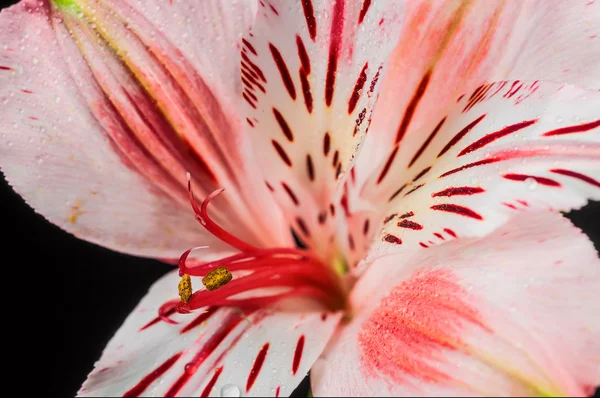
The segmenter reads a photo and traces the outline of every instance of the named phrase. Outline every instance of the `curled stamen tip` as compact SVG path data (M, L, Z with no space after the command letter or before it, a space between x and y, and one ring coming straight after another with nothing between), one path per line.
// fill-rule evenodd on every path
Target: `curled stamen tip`
M178 285L179 295L181 299L181 301L185 303L189 302L190 299L192 295L192 285L190 276L186 274L184 274L181 280Z
M207 274L202 280L203 285L210 291L215 290L223 286L229 282L232 278L232 274L226 267L221 266L214 269Z

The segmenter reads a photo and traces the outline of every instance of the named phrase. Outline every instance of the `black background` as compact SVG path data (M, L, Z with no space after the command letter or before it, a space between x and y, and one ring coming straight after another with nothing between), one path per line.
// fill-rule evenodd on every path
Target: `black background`
M4 324L10 335L9 345L16 340L16 359L13 366L21 371L21 375L36 375L25 385L18 385L20 392L43 393L60 396L73 396L92 369L94 363L100 356L105 345L142 297L153 282L173 268L154 260L138 258L117 253L77 239L49 223L27 206L2 178L0 182L0 202L1 208L0 229L3 254L5 259L4 267L8 274L4 284L10 295L5 299ZM598 250L600 246L600 203L595 202L569 215L570 219L592 238ZM296 392L300 396L306 396L308 385L306 379ZM4 7L14 2L1 1L0 6ZM599 391L594 395L600 397Z

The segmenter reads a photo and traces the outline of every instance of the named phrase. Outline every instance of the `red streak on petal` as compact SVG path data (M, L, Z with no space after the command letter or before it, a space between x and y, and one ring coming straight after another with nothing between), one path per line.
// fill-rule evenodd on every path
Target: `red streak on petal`
M294 141L294 137L291 129L283 116L277 109L273 107L272 110L276 120L278 123L283 133L288 140L288 141L292 142Z
M281 182L281 184L284 189L291 199L292 201L296 206L299 205L299 202L296 196L292 190L285 182Z
M388 200L388 202L390 202L395 198L406 188L407 184L403 184L398 190L394 192Z
M142 331L154 325L164 319L160 317L156 317L138 330ZM175 313L176 309L176 306L173 306L163 314L163 317L169 316Z
M439 211L449 212L476 219L479 220L484 220L479 214L468 208L459 205L453 204L442 204L438 205L434 205L429 208Z
M280 391L280 386L277 386L275 394L275 397L279 397Z
M500 130L493 133L488 134L475 142L471 144L464 149L459 153L457 157L459 157L472 152L481 148L491 143L500 138L518 131L527 127L537 122L539 119L535 119L517 123L506 127Z
M584 132L594 129L600 126L600 120L596 120L596 121L584 124L567 127L557 129L544 133L543 136L552 136L568 134Z
M416 182L418 180L428 172L431 168L431 166L429 166L424 169L413 178L413 182Z
M353 91L348 103L348 113L351 114L355 109L359 99L361 95L361 92L366 82L367 78L366 71L368 67L368 63L365 63L361 71L357 80Z
M478 118L470 123L456 134L447 144L440 152L437 157L439 158L444 154L457 143L466 135L478 124L482 121L487 114L484 114Z
M181 357L182 353L181 352L174 355L146 376L139 381L135 386L123 394L123 397L137 397L143 393L149 386L151 384L171 368L176 361Z
M403 220L397 224L398 227L410 229L415 230L422 230L423 228L423 226L422 225L412 221L404 219L405 220Z
M206 312L203 313L199 315L192 321L183 328L180 332L180 334L183 334L191 330L200 325L207 320L210 316L214 314L218 308L219 307L209 307Z
M251 61L247 55L243 52L241 52L241 56L243 60L244 61L245 61L260 79L265 83L267 82L267 81L261 69Z
M215 370L215 372L213 376L202 392L200 396L201 397L208 397L223 370L223 365Z
M307 173L310 180L310 181L314 181L315 179L314 167L311 155L309 154L307 154L306 159L307 169Z
M286 64L281 54L277 48L273 44L269 43L269 48L276 65L278 69L283 82L291 98L294 100L296 99L296 92L294 84Z
M305 100L305 104L308 112L312 114L313 106L313 101L312 94L310 88L310 84L308 80L307 74L305 73L304 69L300 69L299 74L301 84L302 88L302 92Z
M359 16L358 23L360 24L362 23L367 12L371 4L371 0L364 0Z
M306 21L309 34L312 40L315 41L316 35L316 28L317 30L316 20L314 15L314 11L313 6L311 0L302 0L302 5L304 14Z
M419 189L425 185L426 184L420 184L414 187L404 195L405 197Z
M457 237L457 235L453 230L446 228L443 230L448 234L455 238Z
M409 218L410 217L414 216L414 212L410 211L405 213L398 217L401 219Z
M310 232L304 221L301 217L296 217L296 221L300 229L305 236L310 237Z
M277 141L273 140L272 139L272 144L283 161L290 167L292 166L292 163L289 157L285 151L282 147Z
M255 360L252 368L248 377L246 387L246 392L249 392L255 381L261 369L266 357L269 347L269 343L266 343L261 349L258 354Z
M435 236L442 240L446 240L445 239L440 233L434 233Z
M292 366L293 375L295 375L296 374L300 364L302 356L304 346L305 342L305 336L303 335L302 334L298 340L295 350Z
M569 170L561 169L551 169L550 172L567 176L581 180L594 186L600 188L600 182L590 177L580 173Z
M307 51L301 38L298 34L296 37L296 42L298 50L298 54L301 62L301 68L305 71L306 75L311 73L311 66L310 59L308 55Z
M457 195L471 195L485 192L484 188L477 187L473 187L464 186L460 187L451 187L441 191L431 194L432 197L451 197Z
M447 176L470 168L493 163L494 163L503 159L497 158L487 158L489 159L485 159L467 164L457 168L451 170L444 173L439 176L439 178L445 177Z
M399 148L397 145L389 156L378 178L376 183L379 184L381 183L389 171L390 168L398 152Z
M404 136L416 109L428 86L431 76L431 69L425 73L420 82L411 100L407 106L401 123L397 131L395 142L396 143L400 142Z
M401 239L394 235L390 234L386 234L383 239L385 241L389 243L398 244L402 244L402 243Z
M409 167L411 167L422 154L431 142L435 136L441 128L444 123L446 119L446 117L444 117L438 124L426 140L415 154L411 160L408 166Z
M242 38L242 42L254 55L258 55L255 49L254 48L246 39Z
M327 107L331 106L333 97L335 84L337 67L342 41L342 37L344 22L344 10L345 0L335 0L333 11L330 39L330 43L328 64L325 87L325 100Z
M363 235L365 235L365 237L368 233L370 225L369 219L367 219L364 221L363 228Z
M324 134L323 145L323 152L325 157L328 156L329 150L330 152L331 139L328 131Z
M0 66L0 70L7 70L5 71L13 70L13 68L6 66Z
M561 187L561 184L554 180L548 178L529 175L517 174L504 174L503 178L514 181L524 181L528 179L532 179L541 185L557 187Z

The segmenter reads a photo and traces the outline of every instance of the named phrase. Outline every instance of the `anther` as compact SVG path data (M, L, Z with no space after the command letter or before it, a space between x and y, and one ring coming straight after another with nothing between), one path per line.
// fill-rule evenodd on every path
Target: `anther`
M189 302L190 299L192 295L192 285L190 276L186 274L183 274L181 280L178 285L179 295L181 299L181 301L185 303Z
M223 286L229 282L232 278L232 274L226 267L221 266L214 269L204 276L202 280L203 285L210 291L215 290Z

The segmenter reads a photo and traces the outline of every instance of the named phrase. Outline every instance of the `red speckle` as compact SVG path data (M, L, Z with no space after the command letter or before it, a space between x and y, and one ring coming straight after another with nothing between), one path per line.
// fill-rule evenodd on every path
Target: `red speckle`
M328 314L329 313L322 313L321 315L321 319L324 323L327 320Z
M418 180L428 172L431 168L431 166L429 166L424 169L414 177L412 181L415 182Z
M426 140L415 154L411 160L408 166L409 167L411 167L422 154L431 142L435 136L441 128L444 123L446 119L446 117L444 117L438 124L431 133Z
M283 133L288 140L288 141L293 142L294 138L291 128L290 128L282 114L275 108L273 106L272 110L276 120L278 123Z
M398 223L397 224L398 227L410 229L415 230L422 230L423 228L423 226L422 225L412 221L405 219Z
M502 204L506 206L507 207L511 208L511 209L515 210L517 209L516 206L513 205L509 203L503 202Z
M243 97L253 109L256 109L256 105L249 96L248 93L249 92L244 91L242 94Z
M543 136L552 136L568 134L584 132L594 129L600 126L600 120L596 120L596 121L584 124L566 127L552 130L543 134Z
M334 153L334 155L332 161L332 166L335 167L336 167L337 164L339 159L339 150L336 150Z
M259 79L266 83L267 81L261 69L251 61L247 55L243 52L241 52L241 56L244 62L245 61L250 67L250 68L256 75Z
M272 192L274 192L274 189L266 180L265 183L268 189Z
M402 243L401 239L394 235L390 234L386 234L383 239L385 241L389 243L398 244L402 244Z
M269 5L272 11L277 15L279 15L279 14L275 7L271 5Z
M408 212L407 212L401 215L399 218L402 219L408 218L414 216L414 212L410 211Z
M308 112L312 114L313 106L313 101L312 94L310 88L310 84L307 75L302 67L299 72L299 75L306 107Z
M600 188L600 182L590 177L580 173L569 170L561 169L551 169L550 172L567 176L578 179L594 186Z
M269 346L269 343L266 343L261 349L258 354L255 360L252 368L249 374L246 386L246 392L248 392L254 383L261 369L266 357Z
M377 180L377 184L380 184L383 180L389 171L390 168L398 152L399 148L397 145L389 156L382 170L379 175Z
M298 34L296 37L296 41L298 52L299 58L301 62L301 68L307 73L305 74L310 74L311 72L311 66L310 59L308 55L307 51L301 38Z
M6 71L10 70L14 70L10 67L4 66L0 66L0 70L8 70Z
M370 225L369 219L367 219L364 221L363 228L363 235L365 235L365 237L368 233Z
M34 93L30 90L25 89L21 89L22 92L28 94L32 94Z
M288 69L284 59L279 51L273 44L269 43L269 48L276 65L278 69L283 82L291 98L294 100L296 99L296 92L295 87Z
M325 157L329 155L328 154L330 150L331 139L329 134L327 131L324 135L323 144L323 152Z
M392 213L394 214L391 214L384 219L383 222L385 224L389 222L395 217L397 216L397 213Z
M482 160L470 163L446 172L440 175L439 178L445 177L447 176L470 168L493 163L497 162L503 159L499 158L488 158Z
M317 30L316 20L314 15L314 11L313 6L311 0L302 0L302 6L306 21L309 34L312 40L315 41L316 35L316 28Z
M440 233L434 233L434 235L438 238L442 240L446 240L445 239Z
M246 118L247 123L252 127L254 127L254 123L248 118Z
M213 376L208 383L202 392L200 396L203 397L208 397L223 370L223 365L215 370L215 372Z
M396 197L406 188L407 184L403 184L399 189L394 192L388 200L388 202L390 202Z
M481 148L491 143L500 138L518 131L531 125L537 122L539 120L535 119L521 122L508 126L498 131L486 135L480 139L473 143L468 146L459 153L457 157L459 157L472 152Z
M154 325L162 320L160 316L153 319L145 325L139 329L140 332ZM174 305L169 308L163 313L163 317L167 317L174 314L176 310L176 306Z
M484 220L479 214L472 210L466 207L454 204L440 204L438 205L434 205L430 207L433 210L448 212L453 213L467 217L479 220Z
M554 180L548 178L529 175L519 174L504 174L503 178L514 181L524 181L528 179L531 179L542 185L549 186L557 187L561 187L561 184Z
M296 374L300 364L302 356L304 346L305 342L305 336L303 335L302 334L298 340L295 350L292 367L293 375L295 375Z
M314 171L314 167L311 155L309 154L306 155L307 173L310 180L310 181L314 181L315 177Z
M401 123L397 131L395 143L401 141L407 130L409 124L413 116L418 104L423 96L425 92L431 77L431 70L428 70L422 78L411 100L407 106Z
M329 56L328 63L325 86L325 102L328 107L331 105L333 97L336 77L337 66L342 40L342 35L344 23L344 10L345 0L335 0L333 11L330 39Z
M405 197L419 189L425 185L426 184L420 184L416 186L415 186L409 191L404 195Z
M285 182L281 182L281 184L284 189L289 196L292 201L296 206L299 205L299 202L296 196L292 190Z
M478 118L470 123L456 134L447 144L440 152L437 157L439 158L444 154L457 143L466 135L478 124L483 120L486 114L484 114Z
M353 234L348 234L348 242L350 252L355 250L355 244L354 239L352 235Z
M175 362L181 357L182 353L181 352L174 355L150 373L143 378L132 388L123 394L123 397L137 397L143 393L147 388L151 384L157 379L161 376L172 367Z
M31 120L39 120L39 118L31 116L27 117Z
M471 195L485 192L484 188L477 187L473 187L464 186L460 187L451 187L435 193L430 194L433 197L451 197L457 195Z
M254 55L258 55L255 49L254 48L246 39L242 38L242 42Z
M310 233L308 228L307 228L306 224L302 218L300 217L296 217L296 222L298 225L300 229L305 236L310 237Z
M279 397L280 391L280 386L277 386L275 393L275 397Z
M457 237L457 234L452 230L447 228L443 230L445 231L445 232L455 238Z
M364 0L359 16L358 23L360 24L362 23L367 12L371 4L371 0Z
M351 114L355 110L356 106L361 94L360 94L366 82L367 77L366 72L369 63L365 63L363 67L355 84L355 86L348 103L348 113Z
M399 384L408 383L407 378L415 378L434 383L452 380L451 376L436 368L435 363L444 360L440 351L457 349L461 345L460 332L468 324L479 326L487 330L472 304L473 298L459 285L455 276L450 270L421 270L392 290L390 294L382 300L362 327L358 335L358 342L362 351L361 360L361 368L369 377L385 378Z
M283 161L290 167L292 166L292 163L289 157L285 151L277 141L273 140L272 139L272 144Z
M419 241L419 245L424 248L428 248L428 245L424 244L426 243L420 242Z

